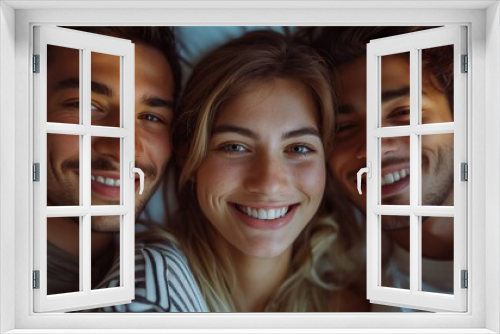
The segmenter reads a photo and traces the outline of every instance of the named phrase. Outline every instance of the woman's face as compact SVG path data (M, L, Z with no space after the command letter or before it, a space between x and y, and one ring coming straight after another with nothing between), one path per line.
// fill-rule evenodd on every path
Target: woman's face
M207 155L197 171L195 180L198 200L203 213L229 246L247 256L269 258L278 256L288 249L316 212L323 195L325 184L325 157L318 127L317 111L310 93L299 82L283 79L277 79L268 83L251 84L251 88L226 103L217 116L214 124Z

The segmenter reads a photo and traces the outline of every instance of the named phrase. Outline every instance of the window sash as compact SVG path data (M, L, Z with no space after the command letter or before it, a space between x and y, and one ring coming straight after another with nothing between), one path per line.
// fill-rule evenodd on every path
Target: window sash
M33 74L34 86L34 162L40 162L40 181L34 184L34 263L33 270L40 270L40 288L34 290L34 312L62 312L130 302L134 297L134 234L135 212L135 191L134 180L129 177L130 162L134 162L135 143L134 138L135 113L134 82L134 46L130 41L57 27L37 26L34 30L34 54L40 54L40 73ZM47 45L52 45L80 50L80 100L80 124L47 123ZM65 294L47 295L47 221L48 217L80 217L79 235L80 251L79 261L80 291ZM47 207L47 193L47 134L79 135L80 173L80 206ZM120 215L120 270L121 286L115 288L91 290L91 217L95 215ZM120 56L120 103L121 125L117 128L104 127L91 125L91 64L90 60L91 52L96 52ZM121 206L91 206L91 140L92 136L119 138L121 142L120 169Z
M465 312L467 308L467 289L461 289L460 272L467 269L467 183L460 181L460 162L467 162L466 138L466 75L460 73L461 55L467 53L465 40L466 27L453 26L426 30L413 33L373 40L367 46L367 162L372 165L371 176L367 182L367 296L372 303L433 311L456 311ZM419 219L422 215L454 217L454 283L453 295L448 295L419 291L422 264L421 247L421 239ZM421 100L421 49L437 47L454 44L454 122L438 124L419 124ZM418 205L418 197L421 192L421 171L420 140L422 134L441 134L454 132L454 207L435 207ZM398 127L381 127L381 57L410 51L410 125ZM380 215L410 215L410 290L405 290L381 286L382 270L381 260L382 238ZM402 206L381 205L380 167L381 163L380 138L399 136L410 136L410 168L412 177L410 179L410 205Z

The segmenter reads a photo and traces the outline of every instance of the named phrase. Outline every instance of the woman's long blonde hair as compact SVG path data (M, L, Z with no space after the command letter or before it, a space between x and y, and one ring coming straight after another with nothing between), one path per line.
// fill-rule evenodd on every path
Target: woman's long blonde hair
M200 286L201 291L211 311L233 312L237 310L234 296L238 296L238 285L228 254L214 246L216 232L204 216L198 204L193 178L203 160L206 156L213 126L218 113L227 101L257 85L279 78L294 80L306 86L315 102L318 115L318 124L326 156L330 155L334 131L334 100L331 84L331 76L322 59L312 48L298 43L280 34L268 30L249 33L222 46L208 54L195 68L182 95L179 117L174 125L173 140L177 155L182 165L179 186L179 215L170 226L187 256L192 270ZM326 209L322 204L317 215L302 232L294 243L290 275L270 299L265 311L334 311L330 292L347 283L344 275L338 275L331 267L338 259L343 248L339 235L339 226L332 218L325 215Z

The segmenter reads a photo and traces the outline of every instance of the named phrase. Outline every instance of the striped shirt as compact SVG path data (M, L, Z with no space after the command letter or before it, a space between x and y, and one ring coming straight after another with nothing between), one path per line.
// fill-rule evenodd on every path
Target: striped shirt
M209 312L208 308L202 296L199 288L193 276L184 253L175 245L165 242L163 243L145 243L136 244L135 251L135 298L131 303L101 308L99 311L108 312ZM116 259L110 272L98 288L107 288L119 286L119 259Z

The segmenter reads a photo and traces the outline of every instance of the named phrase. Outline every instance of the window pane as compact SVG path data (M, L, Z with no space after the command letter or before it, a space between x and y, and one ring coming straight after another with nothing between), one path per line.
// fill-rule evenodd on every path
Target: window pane
M94 252L91 258L92 282L92 289L101 289L109 287L115 287L120 286L120 265L119 260L120 248L121 216L92 216L92 227L91 242L94 250L98 249L100 252ZM103 285L103 280L107 283Z
M91 54L91 94L92 98L91 117L91 125L114 127L120 127L120 57L117 56L93 52Z
M410 68L409 63L410 52L390 55L381 57L381 126L384 127L410 125Z
M80 50L51 45L47 45L47 122L81 124L81 113L79 100L80 98Z
M403 289L409 289L410 257L409 228L410 216L395 216L385 215L381 217L382 241L381 261L382 271L382 286ZM394 241L397 234L398 244Z
M94 136L91 140L91 192L92 196L91 201L91 205L121 205L120 181L121 169L121 138L99 137Z
M380 177L381 191L381 205L409 205L410 195L410 140L408 135L403 137L381 138L381 173Z
M454 219L451 217L422 217L421 229L422 235L422 278L421 291L433 292L449 294L453 294L454 277L453 274L454 258L453 254L454 246Z
M56 218L47 218L47 295L82 291L80 281L80 235L81 217L58 217Z
M423 124L453 122L453 99L454 77L453 73L454 69L453 55L454 51L453 45L424 49L421 51L422 66L422 95L421 108L422 106L421 123Z
M80 136L74 135L52 134L47 134L47 206L77 206L81 205L80 190Z
M453 206L454 198L454 134L435 134L433 135L423 135L421 142L422 186L421 205L442 206Z

